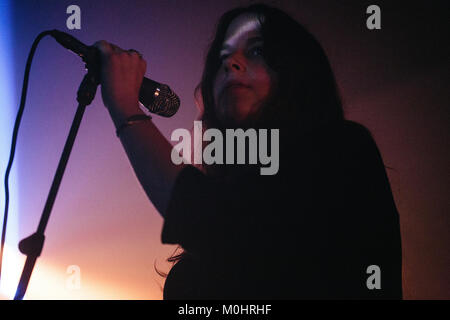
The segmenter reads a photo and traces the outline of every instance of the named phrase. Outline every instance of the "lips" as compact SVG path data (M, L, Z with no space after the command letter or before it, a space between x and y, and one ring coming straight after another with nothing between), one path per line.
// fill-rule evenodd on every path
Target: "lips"
M224 87L225 90L228 89L248 88L250 88L250 86L240 81L234 80L227 82Z
M251 86L240 80L234 79L226 79L223 83L219 92L218 93L216 98L217 102L229 99L233 96L233 98L240 97L247 91L251 89Z

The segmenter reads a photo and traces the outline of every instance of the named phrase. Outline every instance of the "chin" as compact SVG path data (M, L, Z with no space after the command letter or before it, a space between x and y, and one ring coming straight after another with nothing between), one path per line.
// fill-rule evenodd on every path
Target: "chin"
M227 128L235 128L248 126L251 121L251 114L250 110L244 110L249 108L245 106L236 105L231 107L227 107L224 112L220 112L218 116L220 122Z
M220 121L225 128L245 128L250 126L251 125L251 121L248 117L244 117L241 115L230 115L228 116L224 116L224 117L220 119Z

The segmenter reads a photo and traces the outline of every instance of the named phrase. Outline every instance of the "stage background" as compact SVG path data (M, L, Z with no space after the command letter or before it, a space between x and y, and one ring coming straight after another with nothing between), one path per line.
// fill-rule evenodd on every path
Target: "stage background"
M308 27L325 48L334 70L342 97L347 118L361 122L371 130L387 166L389 177L400 216L403 247L403 285L405 299L450 299L449 177L448 173L449 153L449 30L447 1L403 1L394 5L389 1L280 1L267 1L283 8ZM162 220L140 186L121 146L98 89L96 98L85 114L46 232L47 240L30 282L27 299L161 299L164 279L155 272L155 267L166 272L170 267L166 260L177 247L160 244ZM1 126L2 144L0 169L3 178L15 114L17 110L26 58L34 38L43 30L56 28L70 33L89 45L102 38L126 49L138 49L147 61L147 77L169 84L180 97L183 105L172 119L154 117L154 121L166 137L176 128L190 128L196 115L193 92L200 79L205 53L219 16L228 9L249 1L13 1L4 0L0 8L5 16L10 13L10 23L0 26L4 35L10 30L10 45L0 49L10 53L11 69L8 81L13 96L8 102L1 100ZM22 268L23 259L17 249L17 241L35 232L66 137L76 109L76 92L84 73L83 63L50 38L45 38L38 47L31 72L27 103L18 142L14 173L11 177L13 208L10 213L11 228L8 233L2 288L2 297L11 298ZM380 5L383 29L371 31L366 28L366 8L371 4ZM66 27L66 8L73 3L81 7L81 30L69 31ZM70 286L73 269L81 272L81 287L77 289ZM1 191L1 212L3 216L3 185Z

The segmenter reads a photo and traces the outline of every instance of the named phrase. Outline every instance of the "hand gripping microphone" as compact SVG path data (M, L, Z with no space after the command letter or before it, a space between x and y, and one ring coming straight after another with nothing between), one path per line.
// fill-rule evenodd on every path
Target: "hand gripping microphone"
M165 117L171 117L177 112L180 104L180 98L171 90L169 86L165 85L144 77L139 94L139 101L149 112ZM59 44L81 57L84 62L88 65L99 65L99 52L97 48L90 46L84 44L69 34L56 30L51 30L50 33Z

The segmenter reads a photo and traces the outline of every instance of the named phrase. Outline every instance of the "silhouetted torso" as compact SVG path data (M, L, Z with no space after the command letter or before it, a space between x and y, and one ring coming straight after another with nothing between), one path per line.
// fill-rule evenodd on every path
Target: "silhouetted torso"
M298 137L289 137L289 132L281 132L280 165L279 173L273 176L248 175L236 181L219 183L192 167L185 168L178 178L163 228L162 242L180 244L186 251L185 255L171 270L164 286L164 299L328 299L367 298L398 299L402 298L401 279L401 248L399 218L381 156L370 134L362 125L349 121L344 122ZM381 271L381 289L369 290L365 284L369 275L366 271L369 265L378 265Z

